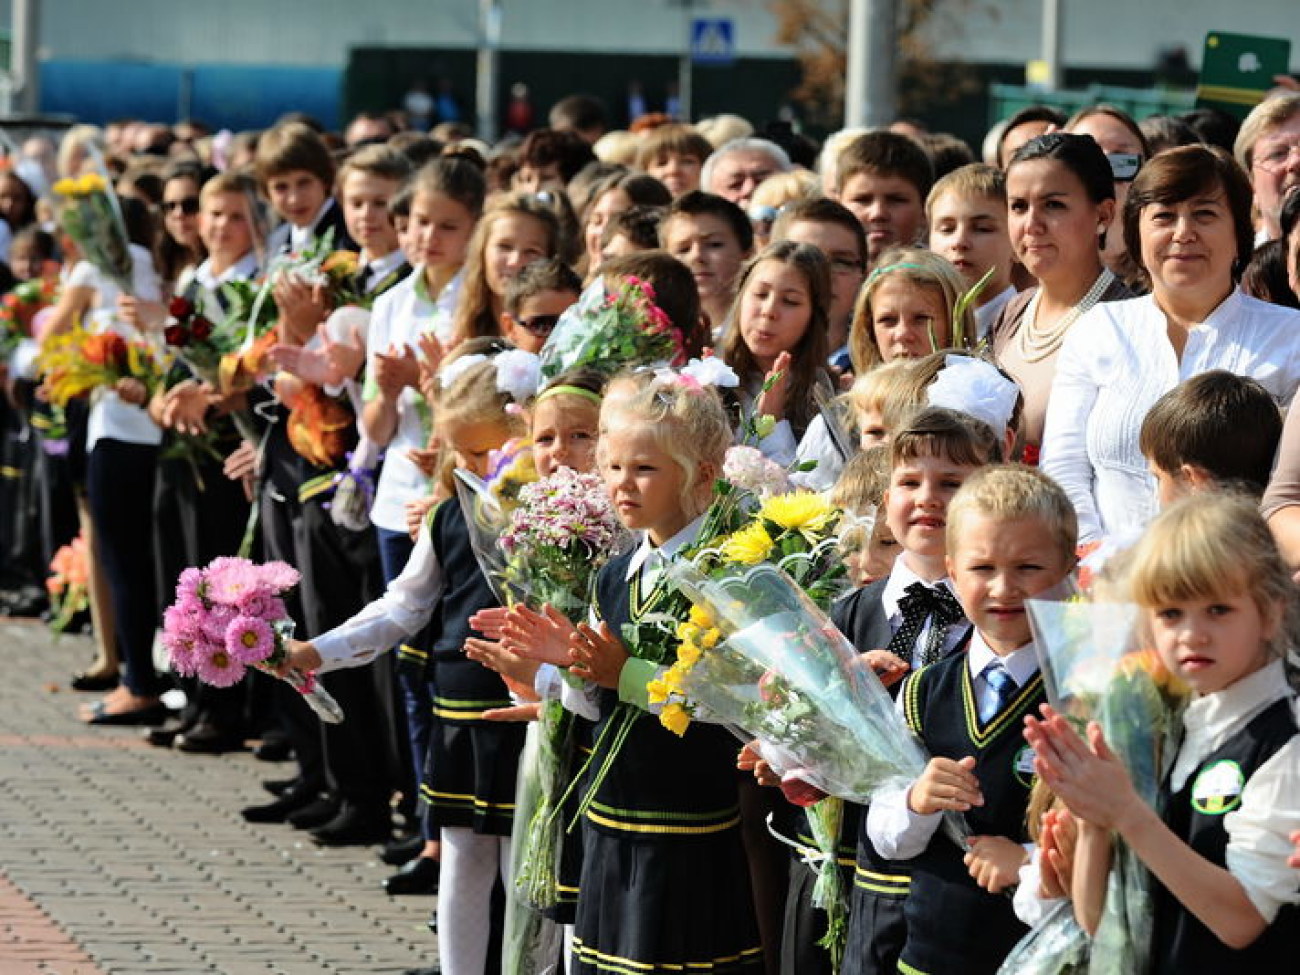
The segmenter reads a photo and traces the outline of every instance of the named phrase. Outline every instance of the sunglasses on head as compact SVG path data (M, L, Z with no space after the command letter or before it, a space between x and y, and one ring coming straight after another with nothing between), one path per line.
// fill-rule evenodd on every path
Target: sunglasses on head
M188 197L178 200L164 201L161 205L164 212L169 213L179 209L183 214L191 216L198 214L200 209L200 200L196 197Z
M539 337L546 337L553 331L560 317L559 315L538 315L526 319L516 316L512 316L515 323L533 335Z

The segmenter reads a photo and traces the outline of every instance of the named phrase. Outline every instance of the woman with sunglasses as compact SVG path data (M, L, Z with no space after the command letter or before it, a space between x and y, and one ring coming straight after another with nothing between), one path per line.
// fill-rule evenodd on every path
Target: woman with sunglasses
M163 302L145 302L134 296L123 295L118 302L118 313L135 328L160 326L166 317L166 302L172 296L180 293L183 285L208 256L199 230L200 190L210 174L191 162L174 164L163 176L163 194L160 206L162 221L153 248L154 263L163 288Z

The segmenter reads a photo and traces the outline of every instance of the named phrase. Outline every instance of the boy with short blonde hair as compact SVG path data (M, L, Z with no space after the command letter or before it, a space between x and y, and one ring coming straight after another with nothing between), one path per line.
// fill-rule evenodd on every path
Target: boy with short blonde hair
M1062 583L1074 567L1078 520L1065 492L1042 472L1019 465L986 469L968 479L947 507L947 567L957 596L974 628L966 652L949 656L905 678L897 700L907 722L932 757L921 776L910 785L877 796L868 813L866 834L881 854L908 862L912 870L911 890L905 906L907 937L898 964L900 972L994 974L1027 929L1015 916L1010 899L1000 894L1015 884L1027 857L1026 814L1033 777L1033 756L1020 735L1024 716L1036 711L1045 699L1025 603ZM944 813L964 814L972 834L963 850L939 830Z

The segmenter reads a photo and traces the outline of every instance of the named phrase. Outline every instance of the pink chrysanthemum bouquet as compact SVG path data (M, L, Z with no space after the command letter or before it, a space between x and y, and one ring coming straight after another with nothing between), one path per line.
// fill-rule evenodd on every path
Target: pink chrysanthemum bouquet
M272 673L285 661L285 640L292 634L293 624L282 598L299 580L299 572L283 562L255 563L243 558L221 557L202 569L189 567L178 578L175 601L163 614L163 639L175 672L217 687L229 687L241 681L250 666ZM313 676L290 672L286 679L303 694L307 702L325 722L336 723L342 720L342 711L330 695L317 685Z

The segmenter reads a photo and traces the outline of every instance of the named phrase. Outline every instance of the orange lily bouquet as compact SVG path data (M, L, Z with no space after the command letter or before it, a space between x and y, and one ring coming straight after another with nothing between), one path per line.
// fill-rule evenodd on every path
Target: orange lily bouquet
M115 385L120 379L131 378L139 379L151 393L161 380L164 370L151 347L139 340L129 340L114 332L89 333L78 326L67 332L47 337L37 361L38 367L45 377L45 388L50 402L58 406L66 406L71 400L87 395L98 387Z

